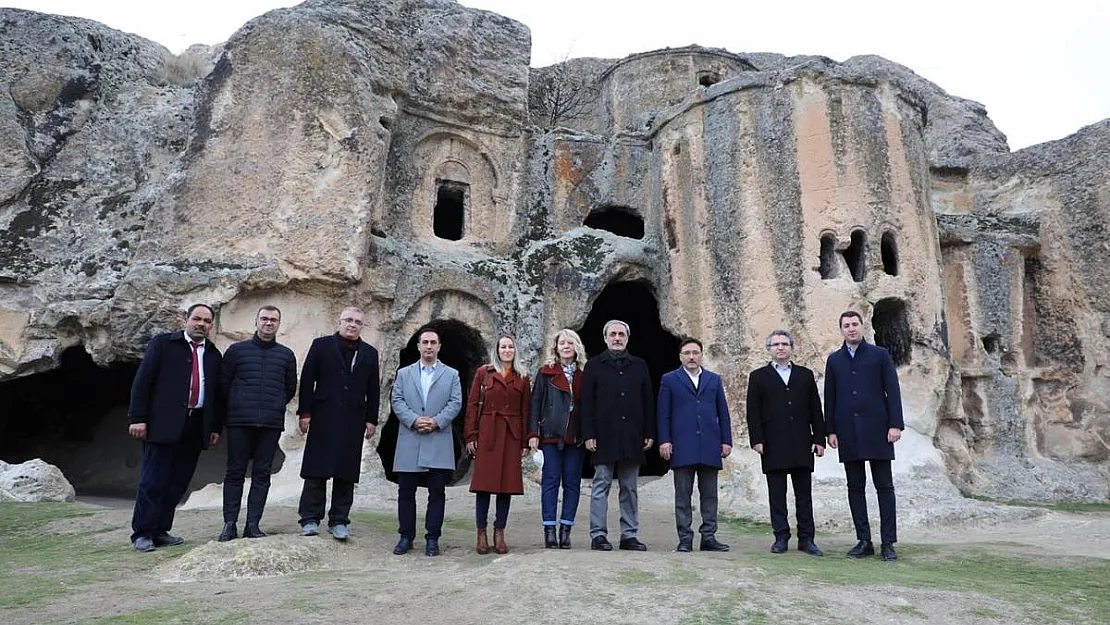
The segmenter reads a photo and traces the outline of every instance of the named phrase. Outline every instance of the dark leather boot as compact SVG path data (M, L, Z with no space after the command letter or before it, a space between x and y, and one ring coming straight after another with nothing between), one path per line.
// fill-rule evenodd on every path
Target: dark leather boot
M504 535L504 529L495 528L493 533L494 541L493 550L499 554L505 554L509 552Z
M245 526L243 534L244 538L260 538L267 537L265 533L261 531L257 523L249 523Z
M544 547L547 549L553 549L558 548L558 542L556 533L556 529L554 526L544 525Z
M476 553L483 555L488 554L490 549L489 547L487 530L484 528L479 528L477 531Z
M570 538L572 526L564 524L559 524L559 541L558 545L560 549L571 549L571 542Z
M218 538L218 542L226 542L238 538L236 523L232 522L225 523L222 531Z

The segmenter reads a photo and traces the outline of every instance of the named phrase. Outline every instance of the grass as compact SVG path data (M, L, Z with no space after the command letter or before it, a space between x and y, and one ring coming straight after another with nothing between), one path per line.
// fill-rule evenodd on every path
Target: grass
M972 494L965 494L965 498L1008 506L1037 508L1063 512L1082 514L1087 513L1110 513L1110 503L1090 503L1078 502L1046 503L1017 500L1000 500Z
M719 515L718 522L719 530L722 534L733 535L758 536L770 536L774 534L771 525L767 523L758 522L745 519Z
M132 613L94 619L84 622L90 625L190 625L194 624L215 625L243 625L250 622L250 614L243 612L237 612L220 614L191 603L181 602L143 609Z

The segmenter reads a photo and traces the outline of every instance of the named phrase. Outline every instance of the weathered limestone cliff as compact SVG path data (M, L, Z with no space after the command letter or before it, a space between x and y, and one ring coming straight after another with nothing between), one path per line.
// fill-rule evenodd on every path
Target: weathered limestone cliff
M908 429L895 466L916 522L956 513L928 502L962 492L1006 499L1107 500L1110 469L1110 300L1104 254L1110 243L1110 121L1088 127L1068 139L1012 153L979 104L951 96L902 66L874 56L837 61L692 47L529 69L529 30L519 23L446 0L313 0L255 18L230 39L209 73L193 87L164 86L158 78L169 53L155 44L82 20L0 9L0 79L8 88L0 102L0 403L9 459L52 450L78 489L121 488L134 475L134 453L91 454L81 449L125 448L121 432L128 373L152 334L174 327L185 305L202 300L218 307L216 341L222 346L249 336L256 307L271 302L284 310L281 339L303 357L311 338L332 331L337 312L352 302L367 311L366 339L381 349L387 389L397 367L415 358L409 343L416 328L432 320L444 330L444 360L471 376L498 331L513 331L530 367L557 328L577 327L597 350L602 321L618 316L632 323L631 350L647 358L656 375L678 365L675 336L693 334L707 343L708 363L726 379L736 435L745 440L743 403L747 372L766 361L762 338L779 326L796 333L796 360L822 373L825 355L838 346L837 314L853 307L868 317L871 339L890 348L900 367ZM733 512L764 514L755 454L740 451L731 461L725 482ZM818 462L819 510L846 519L842 472L834 457ZM291 416L275 494L295 492L300 443ZM390 463L393 430L386 426L364 460L370 492ZM59 393L105 374L92 363L122 373L97 386L95 406L75 407ZM32 412L41 429L12 417ZM70 375L62 355L86 368ZM645 472L666 470L657 458ZM200 481L219 481L218 467Z

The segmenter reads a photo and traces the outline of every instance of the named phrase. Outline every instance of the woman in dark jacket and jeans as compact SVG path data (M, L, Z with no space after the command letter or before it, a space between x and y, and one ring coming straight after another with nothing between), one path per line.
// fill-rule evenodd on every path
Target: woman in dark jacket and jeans
M570 534L579 502L584 452L581 441L578 405L582 372L587 359L584 347L579 337L573 330L564 329L557 333L544 362L535 378L535 384L532 390L528 446L534 451L542 448L543 458L541 489L542 513L545 548L570 549ZM557 524L556 515L560 483L563 490L562 513ZM556 539L556 524L559 529Z

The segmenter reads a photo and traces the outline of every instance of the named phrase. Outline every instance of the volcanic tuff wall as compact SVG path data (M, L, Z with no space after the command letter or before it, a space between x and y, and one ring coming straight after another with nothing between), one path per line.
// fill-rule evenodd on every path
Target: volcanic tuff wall
M795 360L822 373L825 355L840 343L835 320L843 309L858 308L899 356L907 423L896 470L936 485L1002 498L1106 500L1110 454L1110 301L1105 252L1110 243L1110 122L1101 122L1063 140L1012 153L979 104L951 96L899 65L875 56L837 63L822 57L739 54L697 47L654 51L618 60L576 59L555 67L529 70L529 31L520 23L444 0L314 0L256 18L234 35L208 75L192 89L157 84L167 52L156 44L80 19L1 10L0 178L0 381L56 368L64 348L80 344L100 364L137 359L151 334L174 326L185 305L202 300L218 306L216 341L222 346L249 335L256 306L273 302L285 311L281 339L303 356L311 337L330 332L341 307L356 302L367 311L366 339L381 349L387 389L402 349L418 326L435 317L459 320L488 342L501 330L513 330L530 365L556 328L581 326L598 294L612 281L641 280L656 294L664 328L704 339L710 366L724 375L739 439L745 438L742 404L747 372L765 361L762 338L775 327L791 328L799 342ZM733 509L762 512L755 460L750 453L734 455L727 484ZM461 198L462 226L458 236L438 237L434 208L443 197ZM582 225L604 212L643 220L640 240ZM281 444L291 460L283 476L295 482L299 440L290 434ZM838 465L820 461L818 481L843 483ZM381 464L367 448L366 471L379 476Z

